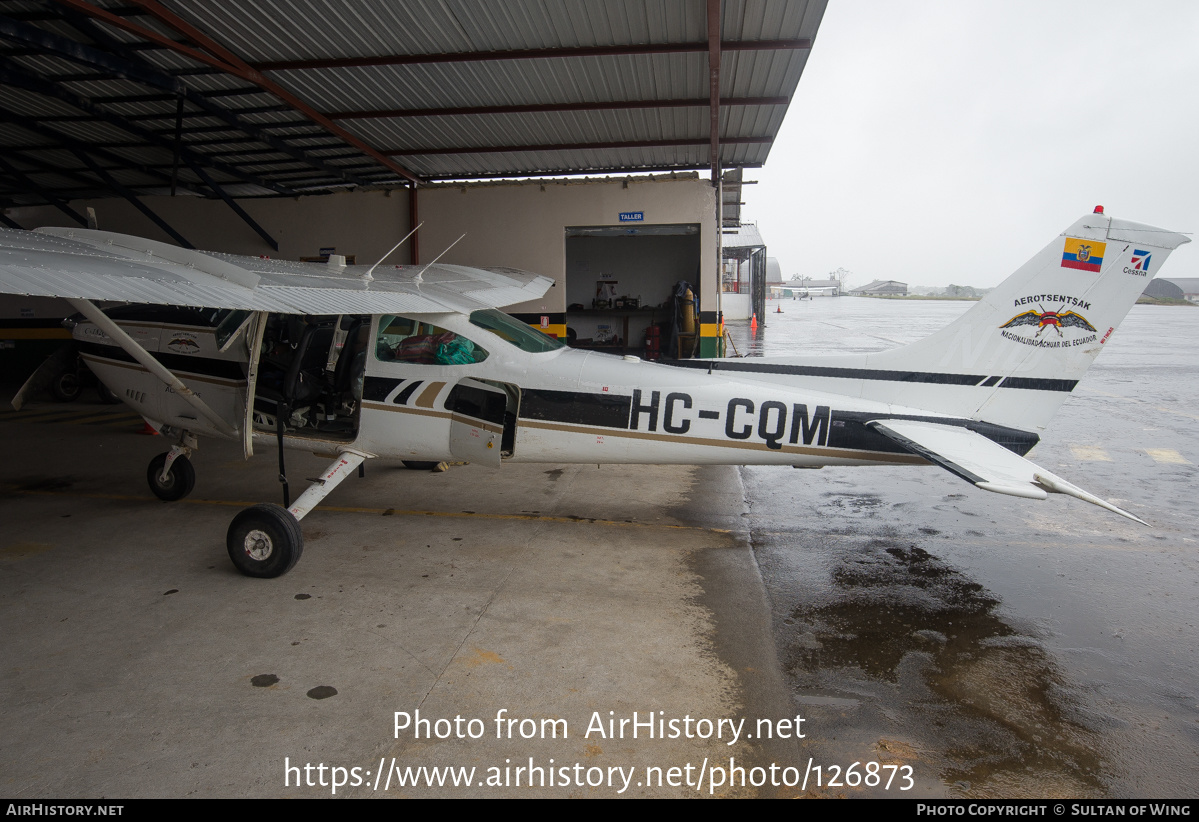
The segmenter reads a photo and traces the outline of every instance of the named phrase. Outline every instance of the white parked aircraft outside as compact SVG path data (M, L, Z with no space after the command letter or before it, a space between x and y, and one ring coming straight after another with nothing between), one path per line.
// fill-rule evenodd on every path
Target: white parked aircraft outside
M194 486L193 456L202 435L239 440L248 459L256 443L277 444L285 505L259 504L238 513L227 532L227 549L235 567L249 576L274 577L291 570L303 550L300 520L365 460L384 457L412 462L459 460L497 468L505 462L832 465L939 465L983 490L1035 499L1060 492L1144 522L1024 458L1172 249L1190 240L1181 234L1113 218L1097 208L1070 227L944 330L906 347L867 355L700 360L659 363L569 348L497 309L539 298L553 283L549 278L510 269L455 266L346 266L336 255L323 265L191 251L144 239L91 230L0 231L0 293L67 298L82 315L72 332L82 357L105 385L176 444L148 466L149 487L163 500L181 500ZM294 503L288 498L283 448L301 449L333 459L326 471ZM93 300L126 303L101 312ZM18 408L38 375L13 400Z

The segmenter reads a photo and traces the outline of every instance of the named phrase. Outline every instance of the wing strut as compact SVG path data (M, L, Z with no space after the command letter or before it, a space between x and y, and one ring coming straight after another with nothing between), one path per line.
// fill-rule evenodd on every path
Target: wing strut
M76 298L68 298L69 303L115 341L127 353L151 373L167 385L182 399L193 407L220 431L231 438L238 438L238 431L232 426L165 367L89 300Z

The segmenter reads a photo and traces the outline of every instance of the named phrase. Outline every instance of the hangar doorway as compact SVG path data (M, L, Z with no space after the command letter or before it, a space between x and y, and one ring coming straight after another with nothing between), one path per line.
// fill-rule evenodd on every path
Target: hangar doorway
M678 282L688 282L695 296L694 313L698 318L701 263L701 231L698 223L649 225L566 226L565 231L565 267L567 340L572 346L610 352L652 356L657 348L666 355L676 314L675 293ZM650 338L657 336L661 342L647 351L647 330L657 328Z

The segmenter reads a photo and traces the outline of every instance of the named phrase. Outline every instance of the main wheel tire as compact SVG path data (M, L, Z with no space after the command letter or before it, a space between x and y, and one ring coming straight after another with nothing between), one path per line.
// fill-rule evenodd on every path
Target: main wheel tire
M195 470L187 456L178 456L172 464L166 482L161 482L161 475L168 453L163 453L151 460L147 470L147 480L151 490L160 500L171 502L183 499L193 490L195 482Z
M49 387L50 394L57 400L63 402L71 402L77 400L82 392L82 386L78 374L74 371L64 371L54 378Z
M300 558L303 548L303 537L299 522L289 511L275 504L259 504L241 511L230 524L227 535L227 550L233 564L244 575L259 578L274 578L287 573Z
M413 470L431 471L437 467L439 463L435 461L415 461L401 460L402 463L406 469Z

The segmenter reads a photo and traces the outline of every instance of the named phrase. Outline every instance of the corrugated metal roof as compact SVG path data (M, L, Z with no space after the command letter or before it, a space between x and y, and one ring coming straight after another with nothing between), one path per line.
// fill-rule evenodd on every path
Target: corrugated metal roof
M748 248L763 247L765 243L755 223L745 223L733 228L724 228L721 244L724 249Z
M274 195L433 179L705 168L712 165L707 0L506 0L354 0L78 0L69 6L50 0L0 0L0 149L16 172L0 167L0 206L114 192L109 184L82 160L80 151L136 193L178 185L203 196L214 196L213 184L247 194ZM722 0L721 7L719 162L725 168L763 164L799 81L827 0ZM56 181L20 179L67 159ZM185 94L178 167L174 167L179 93Z

